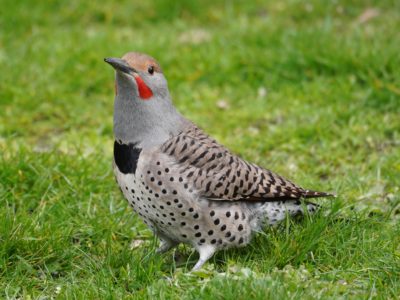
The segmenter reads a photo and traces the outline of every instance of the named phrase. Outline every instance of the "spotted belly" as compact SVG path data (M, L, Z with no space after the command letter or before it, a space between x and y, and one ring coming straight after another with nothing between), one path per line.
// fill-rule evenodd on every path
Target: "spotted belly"
M186 198L180 197L176 194L174 195L174 191L168 192L161 185L157 188L146 183L142 175L128 174L121 173L118 168L114 168L114 172L119 186L128 202L133 209L152 230L155 234L167 237L172 240L180 242L186 242L184 233L188 218L190 213L194 212L194 208L190 206ZM195 214L191 217L197 218L200 216ZM169 193L177 197L170 197Z
M152 230L157 235L166 237L174 241L189 244L197 248L207 243L219 249L242 246L246 245L250 240L252 231L251 224L251 212L240 202L220 202L203 199L198 199L194 193L186 190L170 188L160 180L158 173L147 172L132 174L124 174L114 167L116 179L125 197L134 210ZM179 177L175 179L179 182Z

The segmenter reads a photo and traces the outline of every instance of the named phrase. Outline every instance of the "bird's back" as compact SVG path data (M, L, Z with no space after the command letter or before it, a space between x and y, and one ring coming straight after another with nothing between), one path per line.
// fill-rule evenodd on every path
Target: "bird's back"
M326 193L308 191L296 185L292 182L268 170L254 164L248 162L233 154L226 148L218 143L207 135L194 124L190 124L181 132L164 143L161 148L161 152L173 158L180 171L202 197L214 200L245 201L280 201L284 200L323 196L330 195Z

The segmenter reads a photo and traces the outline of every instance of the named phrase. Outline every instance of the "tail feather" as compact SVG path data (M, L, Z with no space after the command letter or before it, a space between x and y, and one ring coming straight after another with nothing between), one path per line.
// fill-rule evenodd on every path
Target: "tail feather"
M305 190L302 195L303 198L309 198L326 197L336 197L336 195L331 193L323 192L313 191L309 190Z

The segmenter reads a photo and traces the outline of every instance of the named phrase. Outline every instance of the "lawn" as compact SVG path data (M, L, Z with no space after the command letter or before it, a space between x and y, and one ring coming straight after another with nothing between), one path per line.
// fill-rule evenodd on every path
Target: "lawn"
M0 210L0 298L19 299L119 299L123 298L180 299L397 299L400 289L400 3L396 1L201 1L84 1L22 1L0 0ZM181 112L240 156L277 172L307 188L335 192L338 198L318 200L323 208L317 215L300 220L287 220L277 228L264 230L247 248L217 253L198 273L188 273L198 257L190 248L181 246L176 253L156 254L157 240L128 206L115 183L111 169L113 137L112 130L114 73L102 58L121 55L132 50L148 53L159 61L167 77L174 102Z

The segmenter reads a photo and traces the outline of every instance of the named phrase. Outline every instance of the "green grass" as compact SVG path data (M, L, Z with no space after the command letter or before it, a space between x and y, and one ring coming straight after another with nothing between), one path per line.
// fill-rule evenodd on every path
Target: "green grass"
M181 3L163 0L143 1L22 1L0 0L0 66L0 298L41 299L55 298L100 299L140 298L289 299L396 299L400 293L400 41L400 6L398 1L267 1L186 1ZM136 215L132 213L115 184L111 170L112 144L113 70L101 60L108 56L120 56L130 50L146 52L158 59L164 69L174 101L180 111L238 154L290 178L304 187L337 192L339 198L320 200L323 211L302 221L288 221L275 229L268 229L244 249L220 252L198 273L188 273L196 258L189 247L181 247L175 261L171 252L161 256L154 253L157 242ZM135 249L130 249L131 240L144 242ZM220 108L216 103L223 100L228 108ZM376 16L363 20L368 10Z

